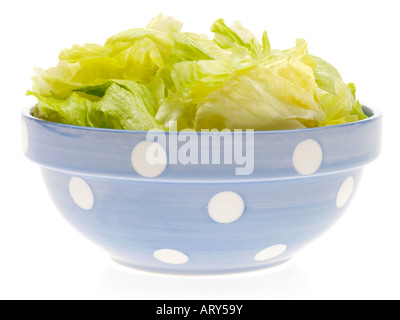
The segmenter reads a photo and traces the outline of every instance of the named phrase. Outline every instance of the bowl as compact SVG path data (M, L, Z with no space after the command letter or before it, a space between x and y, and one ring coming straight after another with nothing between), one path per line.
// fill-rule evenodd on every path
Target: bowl
M106 250L114 261L127 266L149 271L184 274L209 274L232 273L272 267L286 262L298 251L334 225L348 207L360 182L364 166L378 157L380 152L382 117L379 111L364 107L369 119L347 124L307 129L257 132L250 131L218 132L181 132L131 131L91 128L54 123L35 118L29 109L22 112L22 128L23 150L29 159L39 164L48 191L57 208L69 223L86 237Z

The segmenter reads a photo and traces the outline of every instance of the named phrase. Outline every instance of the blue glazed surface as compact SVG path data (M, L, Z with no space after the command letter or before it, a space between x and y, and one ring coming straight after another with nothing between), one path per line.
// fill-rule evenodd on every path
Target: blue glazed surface
M295 178L299 176L293 166L292 159L293 151L300 142L309 139L314 139L320 143L324 153L323 163L316 174L329 174L336 171L340 171L363 166L377 157L380 151L381 139L381 116L378 114L373 117L363 121L336 126L301 130L255 132L254 139L255 159L254 173L250 176L235 176L236 165L170 165L161 176L157 177L157 181L180 181L184 182L195 181L258 180L272 179ZM131 155L133 148L139 143L146 140L146 132L98 129L65 125L34 119L27 110L23 116L30 133L28 157L42 166L54 168L60 170L82 173L86 175L109 176L116 178L144 180L141 176L132 170ZM222 148L225 140L221 139ZM171 149L168 143L167 138L167 148ZM184 143L180 142L178 146Z
M377 112L369 119L355 123L331 127L302 130L267 132L257 132L254 137L255 165L253 174L249 176L235 176L235 165L168 165L160 176L153 178L142 177L132 168L131 155L135 145L146 140L146 132L93 129L57 124L35 119L25 110L23 117L28 136L26 155L40 165L50 195L60 212L77 230L109 252L112 258L124 264L151 271L197 274L236 272L268 267L287 261L296 252L332 226L348 207L360 182L363 166L379 156L381 140L381 115ZM238 219L230 223L219 223L210 217L208 205L214 196L227 191L239 195L244 202L244 211ZM293 164L293 152L300 142L311 139L321 146L323 156L321 164L315 173L305 176L296 171ZM72 178L79 178L85 181L93 197L93 205L88 209L80 208L71 195L69 187ZM156 258L155 252L164 249L176 250L188 259L179 264L171 264ZM278 255L260 261L255 258L262 250L283 244L287 249ZM355 183L342 207L337 205L342 186L350 179Z

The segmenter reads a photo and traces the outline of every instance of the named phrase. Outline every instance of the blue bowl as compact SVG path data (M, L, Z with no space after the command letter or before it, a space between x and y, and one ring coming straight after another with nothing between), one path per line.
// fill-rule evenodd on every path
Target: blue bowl
M54 123L41 120L31 115L31 110L25 110L22 115L23 149L28 158L39 164L51 198L64 217L85 236L105 249L116 262L133 267L150 271L184 274L206 274L238 272L271 267L287 261L299 250L327 230L339 219L350 203L360 181L364 165L377 158L380 152L382 117L378 111L363 107L369 118L355 123L309 129L259 132L189 133L181 137L176 133L156 133L89 128ZM199 143L198 149L186 149L189 140ZM211 158L219 152L224 161ZM157 148L150 152L157 160L149 158L150 148Z

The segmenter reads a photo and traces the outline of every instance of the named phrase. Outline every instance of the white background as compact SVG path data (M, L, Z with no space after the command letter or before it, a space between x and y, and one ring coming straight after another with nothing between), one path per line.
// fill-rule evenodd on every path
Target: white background
M2 100L0 110L1 149L0 210L0 299L400 299L400 231L399 188L400 106L400 44L399 37L400 25L398 0L362 1L349 0L321 1L269 1L235 0L191 1L106 1L98 0L40 1L0 1L0 89ZM379 159L366 167L364 177L355 199L343 218L329 231L295 256L288 264L269 270L225 276L185 277L154 274L132 270L114 264L102 250L78 234L57 212L45 190L38 167L23 156L20 144L20 113L22 109L33 104L34 100L25 97L35 66L47 68L56 64L59 51L64 48L88 42L103 43L111 34L134 27L143 27L160 12L174 16L185 23L185 30L206 33L214 20L223 17L228 24L237 19L260 36L264 28L268 30L272 47L284 49L293 46L297 37L305 38L309 43L310 52L329 61L338 68L346 82L356 82L361 103L383 110L384 116L383 151Z

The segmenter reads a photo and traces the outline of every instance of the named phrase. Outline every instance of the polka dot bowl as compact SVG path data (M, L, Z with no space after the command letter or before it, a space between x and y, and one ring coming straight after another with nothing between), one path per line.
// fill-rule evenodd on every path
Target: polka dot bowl
M249 140L243 135L243 145L254 151L253 170L251 174L237 174L238 164L233 162L224 164L208 164L182 163L173 158L184 143L175 133L166 134L167 142L165 150L158 142L149 142L147 132L87 128L47 122L36 118L27 110L22 113L22 128L23 150L29 159L39 164L50 195L62 215L85 236L105 249L115 261L125 265L149 271L185 274L207 274L240 272L270 267L286 262L299 250L331 227L340 217L349 205L359 184L364 166L378 157L380 151L382 118L378 111L364 108L370 118L358 122L335 126L309 129L261 132L255 132ZM191 133L194 139L222 137L233 137L236 133ZM149 163L145 151L157 145L157 153L165 162ZM220 139L222 152L226 151L230 140L235 145L239 140ZM199 149L199 153L213 151L209 149Z

